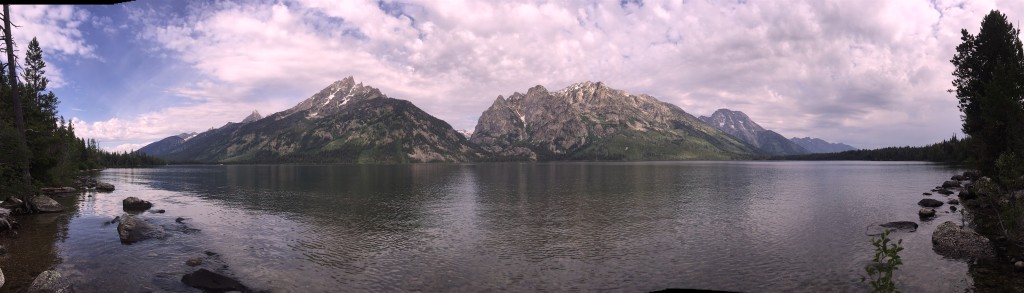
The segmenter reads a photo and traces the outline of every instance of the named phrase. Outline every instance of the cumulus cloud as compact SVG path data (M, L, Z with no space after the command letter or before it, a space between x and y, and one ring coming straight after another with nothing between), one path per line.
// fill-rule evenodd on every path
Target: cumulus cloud
M52 88L60 88L68 84L60 69L49 60L74 57L97 58L94 46L87 43L79 27L91 18L87 11L71 6L23 5L17 5L10 9L12 16L12 24L19 26L13 32L15 42L21 55L19 60L24 60L24 53L30 41L33 37L37 38L44 53L44 59L47 63L46 75L50 82L48 86Z
M287 108L336 80L351 75L395 98L407 99L458 128L473 129L478 116L495 98L539 84L554 90L582 81L600 81L633 93L647 93L699 116L723 107L743 111L764 126L788 136L813 136L865 147L932 143L959 132L959 118L950 89L951 58L962 27L976 33L982 16L996 7L1011 16L1024 15L1024 7L1016 2L868 1L713 2L709 1L551 1L412 1L406 2L300 0L283 2L234 3L224 2L194 4L185 16L155 17L157 11L140 9L130 12L143 28L138 37L155 45L155 50L188 64L199 80L170 90L195 102L185 106L89 124L89 131L114 139L154 139L185 131L199 131L244 117L255 103L267 114Z

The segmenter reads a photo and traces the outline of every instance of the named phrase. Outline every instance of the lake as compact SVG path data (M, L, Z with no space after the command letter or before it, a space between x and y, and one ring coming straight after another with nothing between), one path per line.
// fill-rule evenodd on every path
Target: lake
M418 164L408 165L235 165L173 166L145 169L110 169L99 172L99 179L118 186L113 193L88 192L59 200L72 208L63 215L23 219L29 230L47 220L63 224L55 245L37 248L53 254L51 265L71 276L80 291L198 291L180 283L181 276L197 269L184 264L188 258L202 257L203 267L232 276L252 288L277 292L460 291L602 291L633 292L677 288L692 288L759 292L826 291L863 291L871 289L860 279L874 252L868 234L879 223L902 220L916 221L920 195L961 170L938 164L907 162L557 162L547 163ZM960 215L943 206L936 220L923 222L917 232L894 232L893 238L903 239L903 265L895 275L904 292L961 292L972 284L966 263L944 259L931 251L930 234L942 221L960 222ZM115 224L106 223L122 213L121 200L129 195L148 200L167 213L143 213L140 217L167 230L167 237L124 245L119 242Z

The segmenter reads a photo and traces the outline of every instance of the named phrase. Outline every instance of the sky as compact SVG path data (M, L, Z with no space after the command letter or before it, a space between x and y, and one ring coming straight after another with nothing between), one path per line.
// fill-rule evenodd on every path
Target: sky
M541 85L553 91L582 81L598 81L633 94L648 94L700 117L721 108L743 111L756 122L787 137L814 137L864 148L931 144L961 133L961 121L952 89L952 59L962 28L977 34L982 16L997 8L1017 25L1024 16L1024 1L830 1L826 0L788 1L497 1L475 0L429 1L347 1L325 0L264 1L142 1L111 5L51 6L12 6L15 40L21 47L37 36L43 50L51 90L60 98L59 114L74 122L78 136L96 139L102 148L119 151L137 149L153 141L184 132L200 132L244 119L254 109L265 115L290 108L337 80L350 76L395 98L407 100L458 129L473 130L480 115L496 98Z

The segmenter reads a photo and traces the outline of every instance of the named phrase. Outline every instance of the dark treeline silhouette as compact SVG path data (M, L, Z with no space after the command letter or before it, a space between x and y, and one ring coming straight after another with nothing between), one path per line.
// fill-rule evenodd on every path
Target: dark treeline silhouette
M835 153L822 153L774 157L771 159L780 160L857 160L880 161L924 161L958 163L968 163L974 160L970 154L970 139L961 139L954 136L952 138L931 145L915 147L909 146L893 147L865 150L854 150Z

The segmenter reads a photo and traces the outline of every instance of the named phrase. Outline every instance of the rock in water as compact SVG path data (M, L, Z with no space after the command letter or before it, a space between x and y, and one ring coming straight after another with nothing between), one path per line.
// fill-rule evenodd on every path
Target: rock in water
M186 261L186 265L191 266L197 266L202 264L203 263L202 259L197 257L192 257L194 258L190 258Z
M152 238L162 238L164 235L164 231L158 226L152 225L137 217L129 214L125 214L121 216L117 229L121 243L128 244Z
M927 198L926 198L919 201L918 204L923 207L932 207L930 208L938 207L943 205L943 202L942 202L938 200Z
M959 200L955 199L950 199L947 203L951 205L956 205L960 203Z
M44 193L45 194L54 194L69 193L73 193L77 191L74 187L43 187L45 188L40 188L40 192Z
M893 222L886 223L879 225L882 227L899 230L909 230L909 232L914 232L918 228L918 224L914 222L908 221L897 221Z
M954 188L961 187L961 185L959 181L954 180L950 180L944 182L941 187L944 188Z
M202 268L192 273L182 276L181 282L189 286L207 291L219 292L234 291L248 291L248 288L235 280L211 271Z
M152 207L152 203L148 202L149 201L142 200L136 197L127 197L122 202L123 206L123 210L128 211L143 211L148 209Z
M7 199L2 202L0 202L0 207L6 208L9 209L16 209L21 207L23 203L23 201L17 198L13 197L8 197Z
M26 292L35 293L56 293L73 292L71 284L60 272L53 270L48 270L39 274L33 281Z
M931 208L923 208L919 210L919 217L923 219L935 216L935 210Z
M30 203L40 212L47 213L51 213L62 212L64 209L64 207L49 197L44 195L38 195L29 199Z
M113 184L106 182L99 182L97 183L96 184L96 191L105 192L113 192L114 190L114 184Z
M975 259L993 257L994 251L988 239L968 228L961 227L950 221L946 221L937 227L932 236L933 249L936 253L945 257L960 259Z
M950 195L954 192L948 189L940 189L936 192L945 195Z

